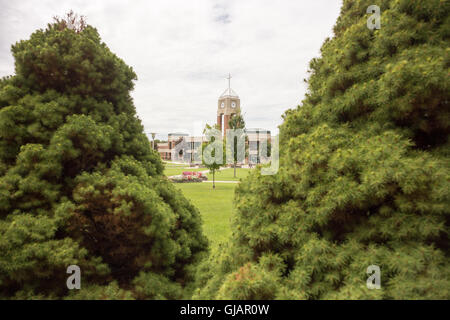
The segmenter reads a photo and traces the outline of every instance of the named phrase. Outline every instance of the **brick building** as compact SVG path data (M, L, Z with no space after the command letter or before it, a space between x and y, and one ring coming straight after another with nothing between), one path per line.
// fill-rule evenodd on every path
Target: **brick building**
M157 149L162 159L164 160L177 162L192 163L201 161L199 154L201 149L202 143L207 142L204 136L195 137L184 133L169 133L167 143L157 143ZM267 156L266 149L270 149L271 135L270 130L259 129L249 129L245 130L247 137L247 147L248 153L244 164L252 163L253 164L264 163L269 160ZM219 96L217 107L217 125L224 136L229 127L229 121L232 117L241 112L240 98L231 88L230 81L232 76L228 75L228 88Z

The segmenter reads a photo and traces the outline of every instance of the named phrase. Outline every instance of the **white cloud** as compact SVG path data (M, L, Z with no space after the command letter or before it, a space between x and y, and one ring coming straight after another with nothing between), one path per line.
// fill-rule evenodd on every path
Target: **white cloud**
M146 131L158 132L163 136L170 132L192 130L196 121L215 122L217 99L227 86L226 75L230 72L233 76L232 87L240 95L242 108L248 127L262 127L276 132L284 111L299 104L303 98L306 88L302 80L307 77L307 68L310 60L319 55L319 50L325 38L332 35L332 28L338 16L341 0L318 0L312 1L274 0L210 0L110 1L69 0L55 1L45 0L37 2L33 0L10 1L0 0L0 77L14 73L14 62L10 52L10 45L21 39L27 39L34 30L45 27L55 15L62 16L71 9L86 16L89 24L97 28L102 38L113 51L136 71L138 78L133 95L138 114L144 124Z

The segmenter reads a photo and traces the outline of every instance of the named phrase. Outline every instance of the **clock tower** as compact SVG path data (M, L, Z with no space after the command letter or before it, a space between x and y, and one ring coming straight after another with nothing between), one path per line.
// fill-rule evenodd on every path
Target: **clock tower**
M240 112L240 100L238 95L232 90L230 85L231 79L231 75L228 75L227 80L228 78L228 87L225 91L219 98L218 102L217 117L217 124L222 132L222 136L226 134L226 130L230 128L228 123L231 118L232 117Z

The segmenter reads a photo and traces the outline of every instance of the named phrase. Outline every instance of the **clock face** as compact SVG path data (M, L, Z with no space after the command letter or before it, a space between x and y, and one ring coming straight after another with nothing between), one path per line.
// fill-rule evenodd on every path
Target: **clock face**
M236 107L236 103L234 102L233 101L231 105L233 109L234 108Z
M225 106L224 102L221 103L221 108L224 108Z

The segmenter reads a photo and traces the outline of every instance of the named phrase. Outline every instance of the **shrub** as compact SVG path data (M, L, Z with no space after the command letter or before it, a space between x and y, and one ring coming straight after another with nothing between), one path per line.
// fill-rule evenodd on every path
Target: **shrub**
M155 298L153 294L137 291L133 287L142 272L155 275L146 280L146 285L160 284L162 279L173 286L182 288L191 281L190 270L208 244L202 233L199 213L183 196L178 193L162 174L163 166L157 153L152 150L136 112L130 93L136 76L132 69L109 50L93 27L71 21L64 23L59 20L42 30L35 31L29 39L17 43L11 48L15 59L16 75L0 80L0 297L75 298ZM68 294L66 286L66 268L74 263L82 269L82 288L80 292Z
M449 7L442 1L383 0L379 3L382 13L382 29L371 31L366 26L368 1L344 0L340 16L334 28L335 37L326 40L321 50L321 57L313 59L310 64L309 92L300 107L286 112L280 130L280 171L275 176L264 176L255 171L236 188L236 210L233 223L233 239L230 245L201 266L203 273L197 280L201 289L195 295L201 298L237 297L249 299L264 297L287 299L450 299L449 258L449 140L449 52L448 45ZM381 269L381 290L368 290L366 268L377 264ZM280 274L265 273L261 259L269 254L281 258Z

